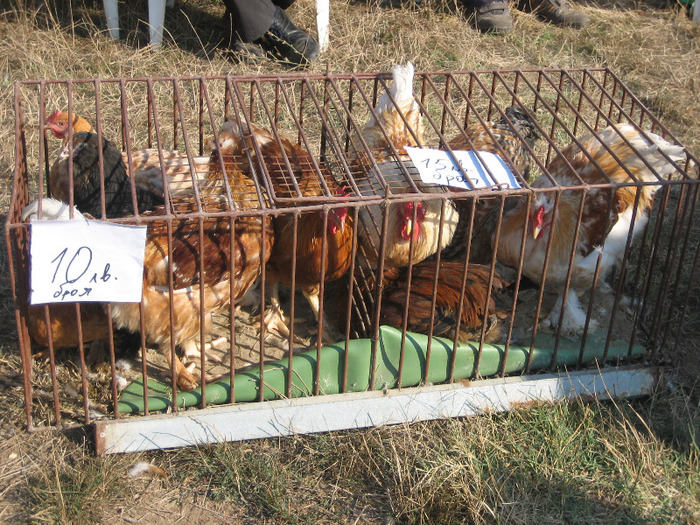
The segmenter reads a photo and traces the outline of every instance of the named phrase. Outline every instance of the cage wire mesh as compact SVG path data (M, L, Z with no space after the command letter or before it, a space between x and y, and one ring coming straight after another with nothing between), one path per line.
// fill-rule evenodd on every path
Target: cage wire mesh
M16 149L12 202L6 228L29 429L53 428L210 405L420 385L430 383L659 360L682 336L698 260L697 201L697 159L689 152L664 160L673 166L672 181L656 176L651 182L632 177L626 182L579 180L566 186L549 177L552 165L567 155L569 145L583 149L583 164L600 167L582 137L601 137L611 125L630 124L636 133L653 133L678 146L671 134L608 69L415 73L413 88L423 130L412 129L405 111L397 111L409 140L425 147L451 151L457 137L463 149L480 149L468 131L499 121L528 162L526 169L510 148L500 145L493 129L485 134L522 188L506 189L496 183L472 190L422 184L417 168L391 139L387 123L374 125L387 150L381 156L365 138L364 125L379 118L375 108L392 84L391 74L347 74L234 77L141 78L22 82L15 83ZM63 145L48 134L43 124L56 109L87 117L97 134L122 152L133 211L138 185L147 179L164 200L160 208L110 218L103 154L98 154L101 181L95 217L110 222L148 225L148 243L158 247L166 278L153 283L162 302L156 313L152 301L129 305L84 303L29 305L29 221L20 217L24 208L37 198L43 211L51 193L52 167ZM553 250L564 250L563 278L528 279L526 250L517 249L515 262L505 266L497 252L510 212L547 194L558 215L570 214L574 236L583 236L594 201L585 197L626 191L633 210L642 210L648 187L657 190L647 221L631 219L618 235L621 246L612 275L599 279L601 246L593 246L593 286L578 286L577 247L547 242L542 269L556 259ZM422 240L409 227L403 264L393 258L392 220L399 209L405 222L423 227L425 210L432 209L434 243L439 247L418 261ZM553 308L560 293L569 305L581 293L584 319L579 330L568 330L551 314L553 329L541 321ZM510 107L522 108L539 140L531 141L515 124ZM594 216L617 214L618 201L609 198ZM70 124L65 148L69 159L76 153L75 131ZM127 310L134 321L124 330L111 321ZM531 216L523 217L521 241L532 234ZM480 295L468 295L476 277L483 284ZM336 222L344 222L350 233L338 239ZM227 156L234 133L241 147ZM272 310L282 325L266 324ZM566 210L563 203L573 194L577 203ZM443 301L448 288L453 295L448 307ZM454 177L467 176L462 168L453 169ZM565 162L570 174L581 168ZM273 283L282 283L278 299Z

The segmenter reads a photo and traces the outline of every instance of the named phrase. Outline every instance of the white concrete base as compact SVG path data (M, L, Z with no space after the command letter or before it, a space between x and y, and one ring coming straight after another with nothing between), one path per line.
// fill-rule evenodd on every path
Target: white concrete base
M650 394L657 385L661 368L632 367L545 375L513 377L398 390L332 395L214 407L171 414L100 421L94 423L97 454L123 453L243 440L350 429L482 414L487 411L496 412L507 411L527 403L588 397L600 399L632 397Z

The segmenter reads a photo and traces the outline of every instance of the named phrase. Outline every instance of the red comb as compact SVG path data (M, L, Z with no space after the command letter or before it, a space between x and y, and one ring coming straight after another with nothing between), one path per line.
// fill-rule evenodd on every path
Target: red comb
M57 116L61 114L61 111L57 110L56 110L47 118L46 122L52 122Z

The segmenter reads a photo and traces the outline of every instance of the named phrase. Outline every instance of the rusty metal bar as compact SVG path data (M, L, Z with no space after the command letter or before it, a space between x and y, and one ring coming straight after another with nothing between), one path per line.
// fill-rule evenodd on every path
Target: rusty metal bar
M348 272L348 286L346 302L347 315L344 321L345 328L344 353L342 363L341 393L346 393L347 391L349 342L352 322L352 316L353 298L355 290L355 281L354 277L357 263L358 229L355 225L358 225L358 207L352 207L353 215L353 233L350 266Z

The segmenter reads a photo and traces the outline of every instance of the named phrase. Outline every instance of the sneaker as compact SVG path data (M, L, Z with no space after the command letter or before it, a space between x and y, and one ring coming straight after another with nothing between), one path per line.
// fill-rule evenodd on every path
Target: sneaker
M578 10L572 8L568 0L523 0L520 5L521 10L535 14L538 18L556 25L566 26L579 29L590 25L590 17L582 11Z
M272 25L263 37L255 41L278 60L285 62L295 67L305 67L317 59L319 52L319 46L315 39L302 30L296 27L283 9L276 7Z
M497 0L488 3L477 8L475 12L476 24L477 29L483 33L495 33L504 34L512 31L513 23L509 10L507 1L501 0Z

